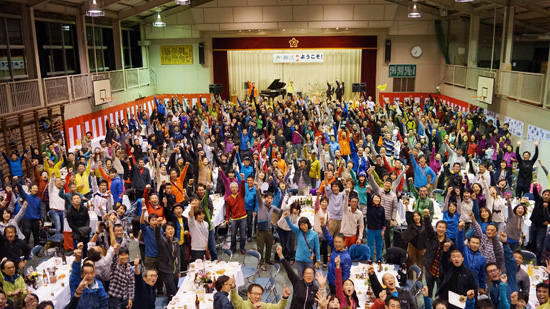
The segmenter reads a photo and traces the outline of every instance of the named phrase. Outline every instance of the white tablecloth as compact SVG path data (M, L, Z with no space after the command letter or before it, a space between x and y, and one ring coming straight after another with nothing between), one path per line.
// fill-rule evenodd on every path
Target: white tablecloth
M188 309L194 306L196 297L198 295L201 302L200 308L213 308L213 293L205 294L201 289L197 290L195 289L194 284L195 273L202 268L202 261L191 263L190 266L189 271L178 291L169 304L167 308L170 309L183 309L186 304ZM235 276L235 281L237 288L244 285L244 278L242 274L240 262L220 262L216 265L214 262L206 261L206 271L211 274L212 277L216 278L222 275L231 276Z
M60 257L53 257L41 263L36 269L36 270L41 277L45 269L47 273L47 268L59 267L56 273L58 280L55 284L48 284L38 288L34 293L39 297L40 301L51 300L54 304L56 308L62 308L66 306L70 300L70 293L69 278L72 264L74 260L74 256L66 256L67 263L66 265L62 265ZM59 279L63 274L64 278Z
M533 308L538 305L538 303L536 295L536 285L542 281L548 278L548 276L544 270L542 268L538 267L534 267L533 272L533 276L530 276L530 280L529 301L529 305ZM528 268L527 265L522 265L521 267L526 273Z
M363 304L367 301L368 283L368 264L359 263L358 265L351 267L350 274L350 278L354 283L356 292L359 299L359 304ZM373 264L376 274L380 283L382 283L382 278L384 274L389 273L393 275L396 281L396 286L399 286L396 278L397 272L396 265L392 264L382 264L383 270L379 273L377 264Z
M210 196L212 200L214 209L214 217L212 218L212 222L214 226L217 226L221 224L225 219L225 204L224 197L217 194L215 194ZM189 212L190 208L188 207L183 211L183 216L187 218L189 217Z

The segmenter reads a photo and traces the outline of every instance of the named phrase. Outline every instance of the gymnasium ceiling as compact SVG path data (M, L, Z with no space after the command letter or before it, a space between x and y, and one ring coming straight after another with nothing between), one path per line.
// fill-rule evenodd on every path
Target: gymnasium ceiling
M160 10L168 25L192 27L195 31L206 31L216 33L261 31L263 33L287 31L299 32L318 31L322 29L346 31L389 28L396 19L406 20L406 12L412 8L413 2L409 0L192 0L190 5L179 6L172 0L103 0L106 13L105 17L94 19L95 23L109 25L120 20L123 26L132 27L142 23L151 24L154 19L156 12ZM423 15L421 19L444 19L465 16L478 15L483 24L492 26L495 22L497 28L502 26L505 7L516 7L514 30L517 36L547 35L550 40L550 0L477 0L467 3L460 3L453 0L418 0L417 5L418 9ZM3 14L21 15L22 3L34 8L36 17L63 20L74 20L74 16L85 13L87 0L0 0L0 4Z

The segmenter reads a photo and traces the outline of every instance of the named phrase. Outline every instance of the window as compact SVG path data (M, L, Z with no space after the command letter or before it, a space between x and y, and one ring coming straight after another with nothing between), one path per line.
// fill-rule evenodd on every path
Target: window
M37 21L36 24L37 39L42 77L50 77L63 75L78 74L80 69L76 43L76 28L74 24L68 23L60 23Z
M415 90L415 78L394 78L393 81L393 91L396 92L414 92Z
M138 43L141 37L139 30L123 30L122 33L123 53L124 57L124 69L139 68L143 67L142 60L142 49Z
M21 22L19 19L5 18L0 18L0 81L11 81L19 79L24 79L28 78L26 66L25 48L23 44L23 36L21 28Z
M114 44L112 28L100 27L93 27L87 26L86 30L89 62L90 69L91 73L96 71L96 62L97 64L97 71L102 72L116 69L114 50Z

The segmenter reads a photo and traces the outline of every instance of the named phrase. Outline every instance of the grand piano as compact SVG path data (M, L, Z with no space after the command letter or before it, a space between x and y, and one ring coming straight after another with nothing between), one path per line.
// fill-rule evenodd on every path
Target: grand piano
M283 82L280 82L280 79L275 79L270 85L267 89L261 91L260 95L264 98L275 98L279 96L285 96L287 92L284 88L287 84Z

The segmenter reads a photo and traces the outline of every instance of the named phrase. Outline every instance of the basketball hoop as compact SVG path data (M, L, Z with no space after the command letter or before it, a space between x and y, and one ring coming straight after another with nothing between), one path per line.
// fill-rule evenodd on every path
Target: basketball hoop
M115 97L107 97L109 98L105 97L107 98L102 98L100 99L103 104L106 103L114 103L116 99Z

